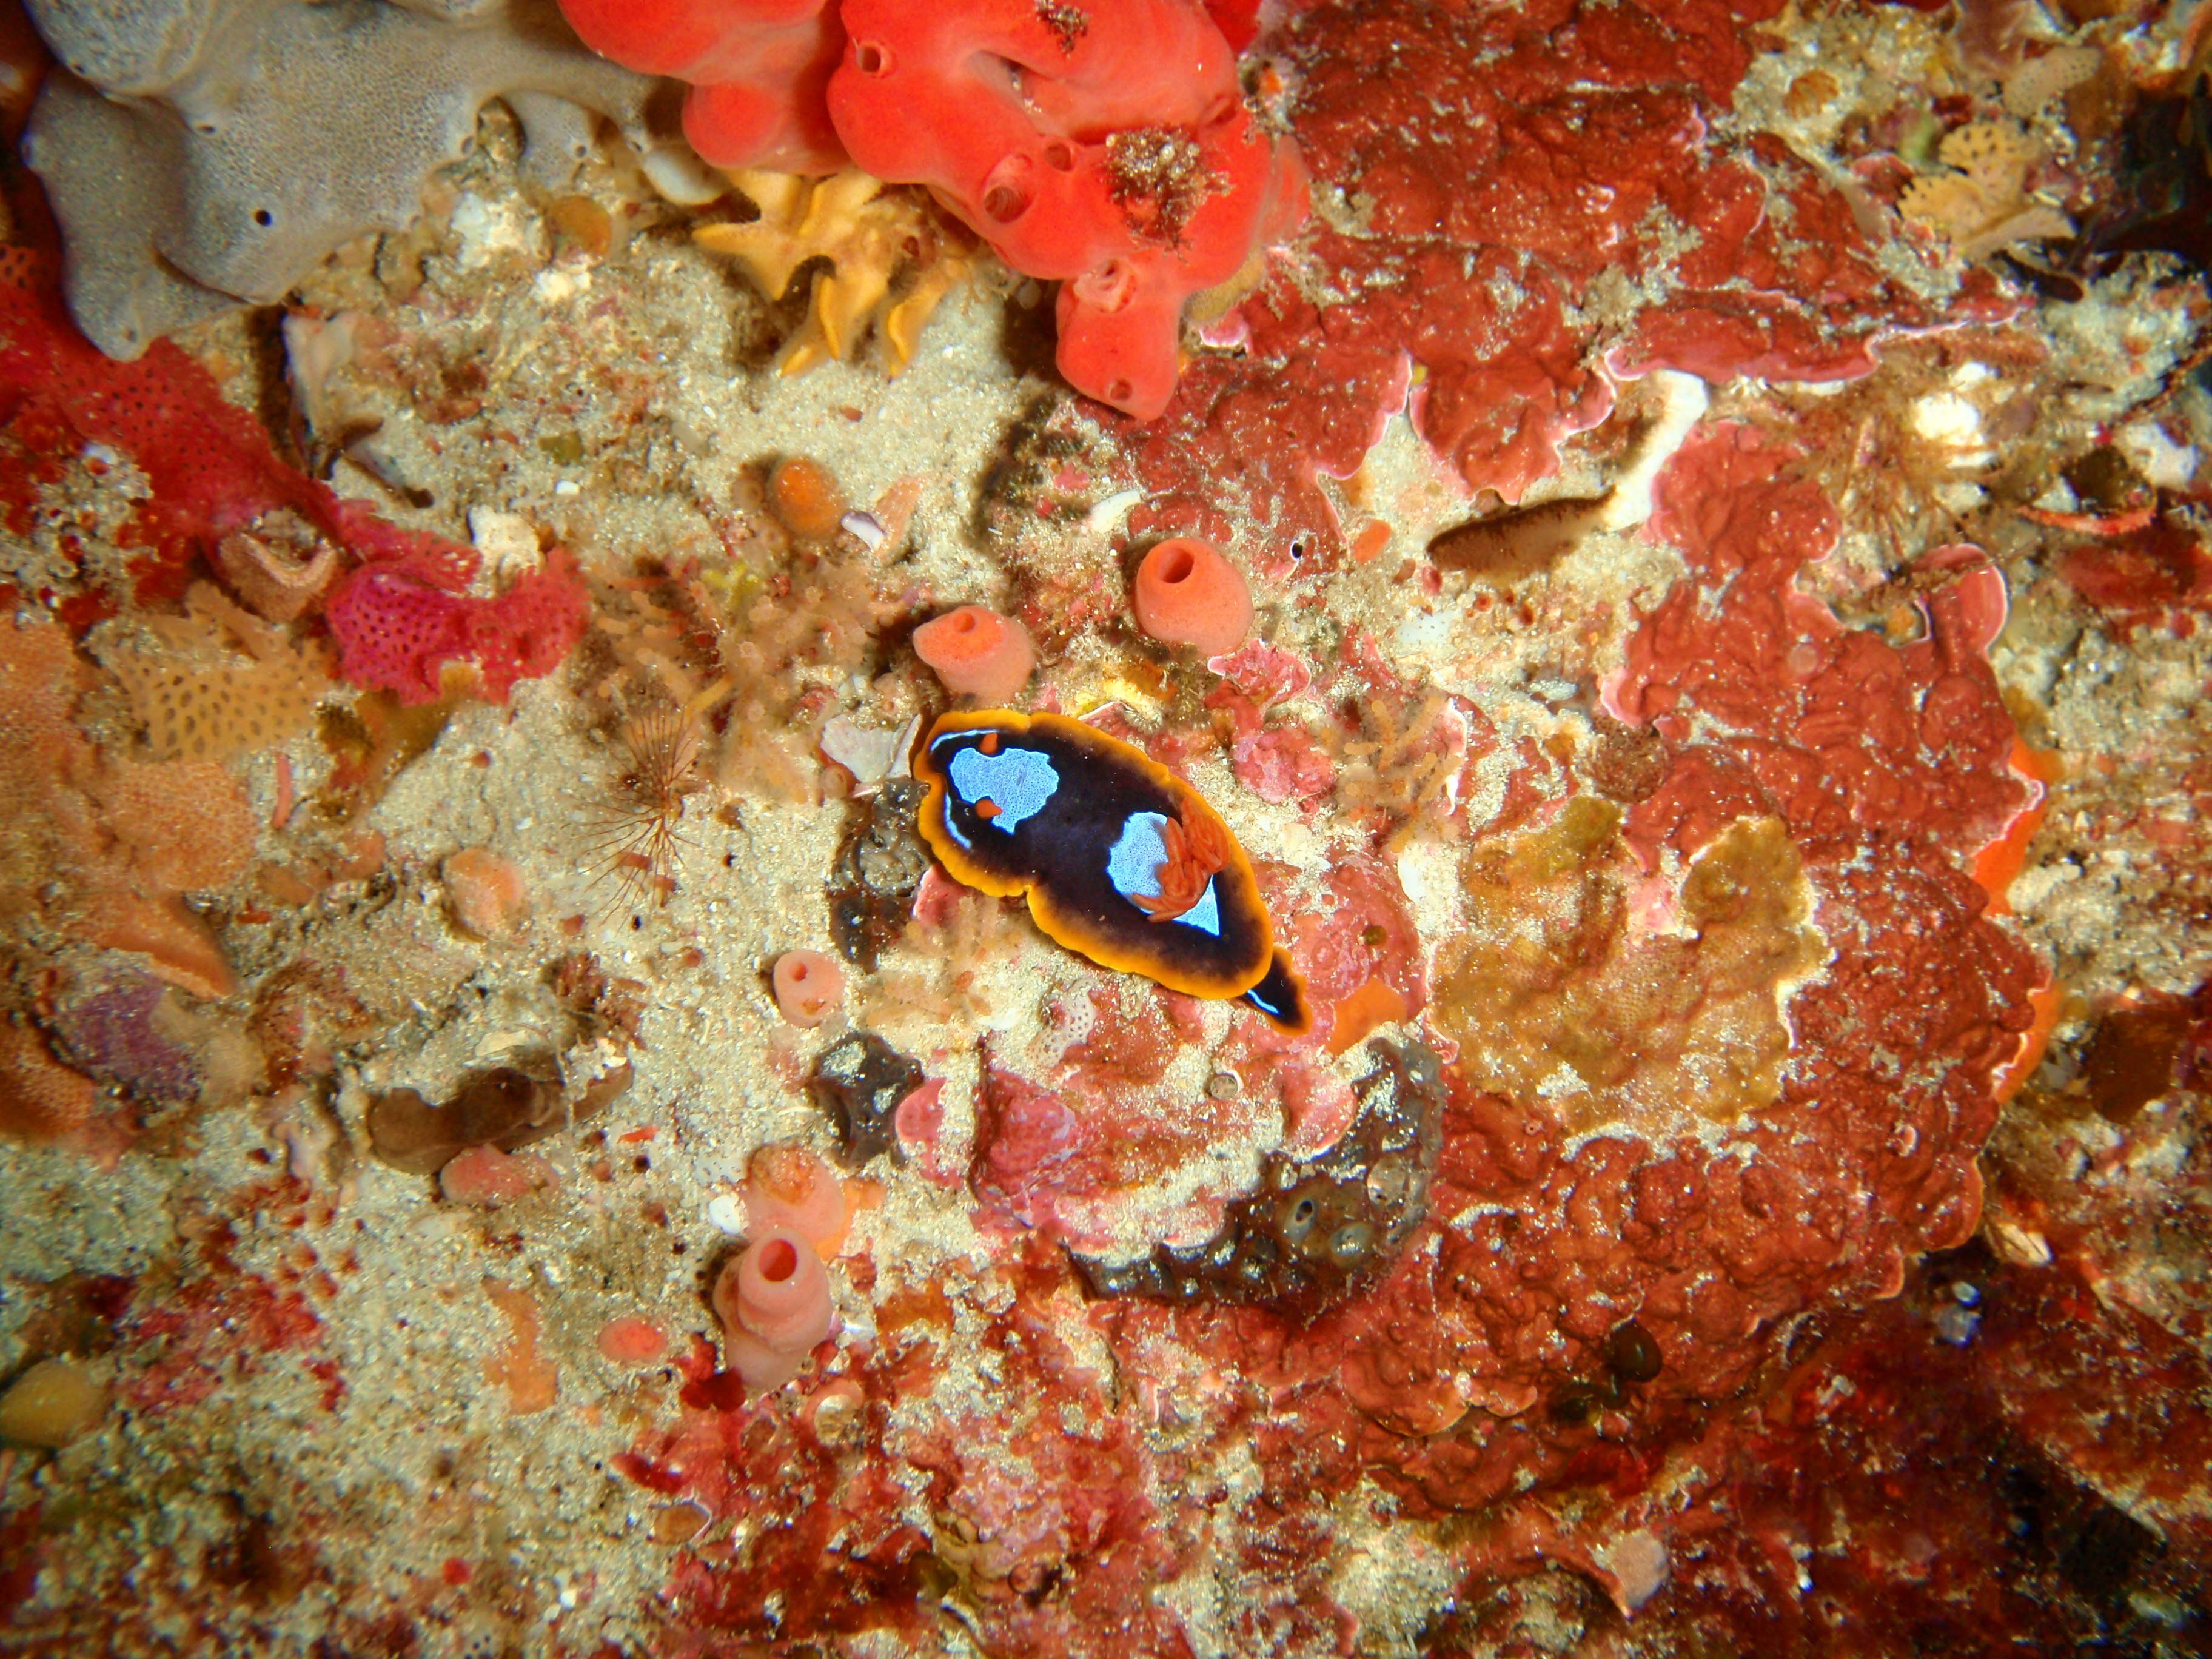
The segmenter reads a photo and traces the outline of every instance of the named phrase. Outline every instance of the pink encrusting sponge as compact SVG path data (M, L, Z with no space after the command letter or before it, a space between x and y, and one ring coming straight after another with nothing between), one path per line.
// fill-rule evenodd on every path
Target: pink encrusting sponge
M1208 657L1228 653L1243 642L1252 623L1254 607L1247 579L1218 550L1205 541L1185 538L1161 542L1149 551L1139 567L1135 580L1134 608L1138 622L1147 635L1165 643L1192 646Z
M787 951L777 957L770 972L773 994L781 1016L793 1025L811 1028L823 1023L842 999L846 980L841 966L824 952L811 950Z
M985 705L1000 704L1013 697L1027 682L1036 663L1035 647L1027 631L1019 622L982 606L970 605L957 608L920 626L912 636L915 650L951 692L974 696Z
M748 1389L757 1392L776 1389L796 1376L812 1348L834 1333L836 1319L826 1270L812 1246L795 1231L780 1227L763 1231L718 1274L712 1294L713 1306L724 1328L726 1364L739 1373Z

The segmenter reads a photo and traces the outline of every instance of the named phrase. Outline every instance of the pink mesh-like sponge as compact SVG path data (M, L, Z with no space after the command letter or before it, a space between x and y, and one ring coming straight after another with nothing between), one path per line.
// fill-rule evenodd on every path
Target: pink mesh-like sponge
M761 167L790 173L830 173L844 166L844 149L830 120L824 96L828 82L842 53L844 37L836 7L821 0L559 0L568 22L591 49L641 73L673 76L690 83L682 117L685 136L704 161L722 167Z
M845 0L842 13L850 40L829 88L830 112L854 162L880 179L924 184L1023 274L1066 282L1058 300L1060 370L1075 388L1144 420L1160 415L1175 390L1182 311L1190 297L1248 274L1259 250L1296 228L1307 210L1305 173L1293 145L1261 132L1243 100L1228 40L1194 0L1134 0L1082 13L1013 0L922 6L901 0Z
M713 1306L724 1328L726 1365L739 1373L749 1390L776 1389L796 1375L812 1348L831 1334L836 1324L826 1271L812 1246L795 1231L776 1227L763 1232L718 1273L712 1293Z
M391 691L407 704L430 702L443 694L447 664L474 665L477 692L488 700L503 702L516 680L543 676L559 665L580 636L588 619L588 598L567 553L556 549L544 570L526 575L494 599L479 599L441 586L422 562L406 559L367 564L353 571L334 590L325 606L325 617L340 647L340 674L357 685Z

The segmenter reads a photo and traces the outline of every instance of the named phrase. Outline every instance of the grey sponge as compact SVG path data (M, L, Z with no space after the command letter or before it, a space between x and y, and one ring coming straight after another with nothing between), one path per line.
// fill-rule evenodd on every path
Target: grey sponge
M524 127L526 166L549 185L571 179L592 138L593 112L617 121L641 150L649 147L643 112L656 82L603 60L580 45L550 0L27 0L34 23L69 72L50 75L25 137L26 161L43 179L64 235L66 299L81 329L111 357L134 358L159 334L237 304L275 301L337 246L369 230L398 230L416 218L426 175L462 155L486 101L504 99Z

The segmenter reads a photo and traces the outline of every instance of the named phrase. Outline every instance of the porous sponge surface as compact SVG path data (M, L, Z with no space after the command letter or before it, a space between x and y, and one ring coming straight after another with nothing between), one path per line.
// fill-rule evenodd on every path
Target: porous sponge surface
M340 647L340 672L355 684L392 691L406 703L427 702L442 694L447 664L472 664L482 696L502 701L516 680L545 674L559 663L580 636L588 618L588 599L565 557L556 554L546 570L526 575L495 600L446 592L398 564L364 566L339 586L326 610L326 618Z
M68 72L49 76L26 139L26 157L43 179L68 242L67 290L70 310L87 335L112 357L135 358L159 335L239 303L274 301L337 246L368 231L403 228L416 217L425 176L460 155L486 102L505 97L525 128L532 169L550 180L565 179L586 149L594 112L617 121L646 148L641 107L651 82L589 52L520 0L460 0L404 6L383 0L167 0L147 6L108 0L35 0L32 18Z

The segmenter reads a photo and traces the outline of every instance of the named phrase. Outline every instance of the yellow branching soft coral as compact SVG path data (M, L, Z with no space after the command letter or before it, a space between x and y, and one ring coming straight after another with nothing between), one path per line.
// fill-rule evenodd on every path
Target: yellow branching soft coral
M833 268L815 276L805 323L785 345L779 369L784 374L800 374L829 358L847 359L872 322L883 344L887 372L895 377L911 362L921 331L947 292L974 270L974 257L946 241L945 228L912 192L886 192L882 182L855 169L818 179L757 170L732 172L730 178L761 212L752 222L702 226L693 233L700 246L737 259L768 299L781 299L799 268L816 257L827 258Z
M1962 260L1977 260L2022 240L2072 235L2074 228L2064 214L2028 195L2025 181L2039 153L2027 134L2008 121L1984 121L1961 126L1943 137L1937 158L1953 172L1915 179L1903 191L1899 205L1905 217L1945 235Z

